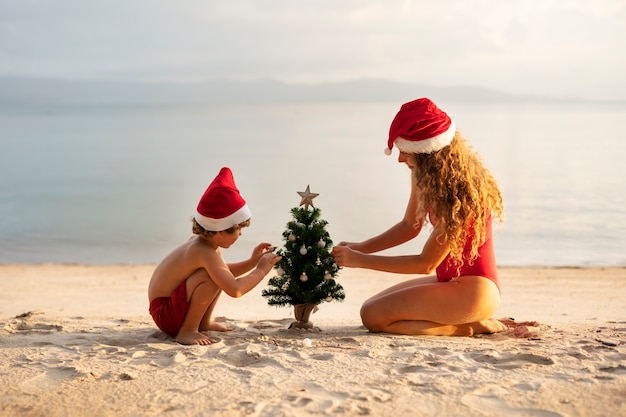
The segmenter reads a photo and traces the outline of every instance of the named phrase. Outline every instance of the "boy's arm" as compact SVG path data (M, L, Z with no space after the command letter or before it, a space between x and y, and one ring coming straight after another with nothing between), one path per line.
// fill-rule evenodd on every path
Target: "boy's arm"
M232 263L228 263L227 265L229 269L234 277L238 277L254 268L257 264L250 259L246 259L248 260Z
M258 262L252 271L243 277L236 278L229 267L218 254L214 254L207 257L204 263L204 267L211 278L225 293L234 298L238 298L251 290L265 277L280 258L279 256L271 252L265 252L260 258Z
M238 277L243 274L249 271L255 267L263 254L272 251L272 245L268 243L264 242L259 244L254 248L252 253L249 259L240 262L230 263L227 264L230 270L234 277Z

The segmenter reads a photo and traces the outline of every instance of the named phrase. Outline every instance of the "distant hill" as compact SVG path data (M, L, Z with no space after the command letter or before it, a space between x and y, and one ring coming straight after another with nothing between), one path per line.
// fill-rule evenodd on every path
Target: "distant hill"
M497 102L564 101L545 97L516 95L490 89L474 87L439 87L417 84L411 84L382 80L361 80L337 83L303 84L292 84L271 80L262 80L247 82L238 82L226 80L216 80L194 83L138 83L66 80L33 78L0 77L0 104L28 105L37 104L74 104L89 105L112 104L150 104L273 103L306 102L392 101L399 102L425 96L444 101Z

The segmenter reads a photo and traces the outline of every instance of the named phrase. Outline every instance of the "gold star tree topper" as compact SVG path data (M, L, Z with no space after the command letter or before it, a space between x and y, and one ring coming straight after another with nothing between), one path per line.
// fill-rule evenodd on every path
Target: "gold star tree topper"
M306 210L308 210L309 206L310 205L314 207L313 201L312 200L320 194L316 193L311 193L310 191L310 187L308 184L307 187L305 191L303 192L297 192L302 198L300 204L300 206L304 205Z

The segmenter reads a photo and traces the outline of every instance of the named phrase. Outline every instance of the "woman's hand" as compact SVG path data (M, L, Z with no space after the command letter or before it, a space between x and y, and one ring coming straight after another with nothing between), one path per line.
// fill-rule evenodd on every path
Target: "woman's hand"
M342 241L338 243L335 247L347 247L355 250L359 250L359 247L360 243L354 242L350 242Z
M332 249L332 254L337 264L342 267L359 267L359 258L364 255L362 253L351 248L349 244L341 245L342 241L339 246L334 246Z

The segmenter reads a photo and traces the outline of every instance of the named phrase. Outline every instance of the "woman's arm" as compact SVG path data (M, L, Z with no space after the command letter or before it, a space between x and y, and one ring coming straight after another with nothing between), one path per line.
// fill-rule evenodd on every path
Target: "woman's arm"
M374 253L400 245L416 237L421 231L422 225L416 225L416 221L415 217L417 205L417 189L415 177L411 174L411 182L410 197L402 219L383 233L361 242L341 242L336 246L346 246L364 253Z
M415 274L431 274L435 269L445 258L449 252L449 247L439 227L435 227L425 244L421 253L416 255L394 256L388 256L374 255L358 251L346 246L333 248L333 254L338 265L348 267L355 267L382 271L394 273Z
M421 227L416 227L413 223L415 221L410 222L405 218L384 232L378 235L359 243L355 243L344 245L364 253L373 253L377 252L400 245L414 238L419 234ZM340 244L339 246L345 246Z

